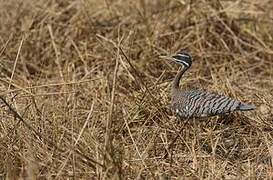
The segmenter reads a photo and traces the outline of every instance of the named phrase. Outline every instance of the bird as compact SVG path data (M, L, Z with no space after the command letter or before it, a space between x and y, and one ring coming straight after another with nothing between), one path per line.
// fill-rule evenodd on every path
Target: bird
M212 92L201 90L185 90L179 87L180 80L185 72L191 67L192 63L192 58L190 54L183 50L180 50L178 53L171 57L172 61L173 60L181 66L181 69L177 73L173 81L172 86L172 92L171 109L174 113L179 119L188 118L186 119L195 118L208 117L212 116L223 115L231 113L235 111L247 111L254 110L256 107L253 105L243 103L235 99L222 95Z

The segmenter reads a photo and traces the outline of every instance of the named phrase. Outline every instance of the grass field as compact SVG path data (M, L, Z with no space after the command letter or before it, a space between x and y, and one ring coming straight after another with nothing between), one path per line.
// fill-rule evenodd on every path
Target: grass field
M273 8L273 3L269 0L171 0L100 0L47 0L0 0L0 164L0 179L164 179L273 179L273 173ZM225 117L213 117L200 120L193 120L187 124L176 119L169 110L171 83L179 67L175 63L160 57L172 55L183 48L193 55L193 65L183 78L182 87L186 89L198 88L227 95L258 107L254 112L234 113Z

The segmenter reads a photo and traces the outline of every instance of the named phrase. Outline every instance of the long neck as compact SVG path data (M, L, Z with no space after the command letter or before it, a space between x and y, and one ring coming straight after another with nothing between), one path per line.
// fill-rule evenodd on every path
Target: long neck
M175 78L173 82L173 88L172 86L173 90L175 90L179 89L179 86L180 80L182 76L185 72L185 70L186 72L188 68L186 67L182 67L179 71L175 77Z

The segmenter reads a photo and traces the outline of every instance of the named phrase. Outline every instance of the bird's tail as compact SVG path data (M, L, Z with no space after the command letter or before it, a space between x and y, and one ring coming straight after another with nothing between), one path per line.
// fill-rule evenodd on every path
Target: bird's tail
M252 105L241 103L238 108L239 110L243 111L247 111L256 109L257 108L253 105Z

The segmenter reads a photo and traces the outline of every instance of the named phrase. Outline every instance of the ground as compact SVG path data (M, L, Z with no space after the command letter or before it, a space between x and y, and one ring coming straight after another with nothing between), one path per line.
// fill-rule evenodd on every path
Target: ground
M0 0L0 7L0 135L0 177L10 179L91 179L265 179L273 179L273 121L272 117L273 91L273 5L270 0L253 1L217 0L159 0L155 1L143 0L107 0L103 1L89 0L12 0L8 1ZM172 80L180 67L163 56L172 56L181 49L186 49L193 57L193 65L181 80L181 88L190 89L204 89L226 95L256 106L255 111L245 112L238 112L225 116L190 120L188 124L183 120L176 119L169 110Z

